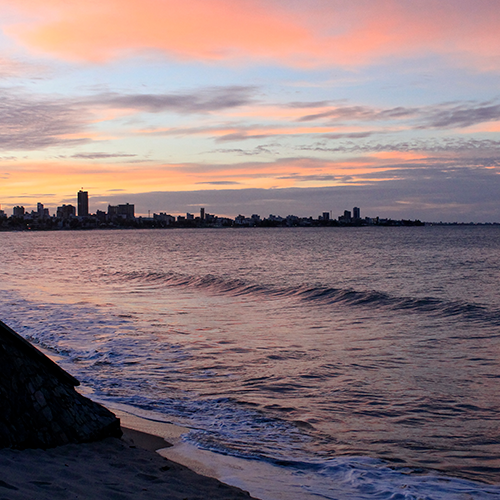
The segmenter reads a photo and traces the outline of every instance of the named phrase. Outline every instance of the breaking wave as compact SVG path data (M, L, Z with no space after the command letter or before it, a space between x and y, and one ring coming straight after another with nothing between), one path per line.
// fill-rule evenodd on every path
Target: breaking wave
M140 272L129 273L117 272L107 278L126 282L138 288L169 287L204 290L209 293L235 297L239 296L274 299L293 299L313 305L322 306L342 305L356 307L384 309L394 311L404 311L412 313L425 313L442 317L448 317L497 326L500 326L500 311L493 310L481 304L456 301L448 301L433 297L409 297L392 295L388 293L374 290L360 290L336 288L325 286L313 286L305 284L297 287L280 287L246 282L242 280L228 279L211 275L194 276L171 272L164 273Z

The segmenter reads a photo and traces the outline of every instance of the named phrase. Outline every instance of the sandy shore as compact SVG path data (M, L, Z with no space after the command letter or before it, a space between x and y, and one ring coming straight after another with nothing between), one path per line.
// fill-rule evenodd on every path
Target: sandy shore
M228 500L251 499L249 494L235 487L226 485L215 479L201 475L184 466L166 459L153 451L170 446L163 438L136 430L124 428L124 436L121 440L112 438L93 443L63 446L47 450L25 450L21 451L6 449L0 450L0 500L34 500L80 499L99 500L103 499L122 500L134 499L205 500L213 499ZM172 425L172 433L178 432Z

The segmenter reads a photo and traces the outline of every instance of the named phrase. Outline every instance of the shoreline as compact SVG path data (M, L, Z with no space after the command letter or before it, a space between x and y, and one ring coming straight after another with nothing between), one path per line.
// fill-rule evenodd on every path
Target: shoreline
M124 434L122 438L107 438L101 441L81 444L71 444L45 450L39 449L14 450L5 448L0 450L0 498L11 500L123 500L253 500L288 500L292 498L315 498L315 494L308 495L309 481L304 477L294 477L286 473L268 475L269 471L259 462L237 459L201 450L191 457L184 447L195 447L184 442L181 437L189 429L172 424L155 421L117 410L117 414L124 417L126 425L122 426ZM252 495L246 491L244 481L242 486L209 476L220 474L225 466L228 471L231 467L243 477L259 478L260 483L252 487ZM339 476L340 482L333 481L329 491L337 491L335 498L365 498L361 485L349 485ZM393 489L417 493L422 484L409 482L410 477L396 478ZM472 494L467 481L457 480L449 493L457 496ZM436 493L442 485L447 485L450 478L429 476L436 484ZM185 460L191 458L190 468L165 455L176 454ZM485 488L484 498L493 498L496 490ZM273 482L274 487L271 492L263 483ZM174 443L165 440L165 432ZM238 481L238 473L233 480Z
M208 499L235 500L252 500L250 494L237 487L226 484L212 477L205 475L156 453L156 450L175 447L158 434L158 426L154 422L153 433L146 432L149 421L134 416L124 418L133 428L122 425L123 438L107 438L101 441L81 444L70 444L48 449L28 449L24 450L0 449L0 496L6 495L11 500L24 500L32 498L39 500L77 499L82 500L100 500L109 499L118 500L149 499L189 500ZM171 424L160 424L175 441L187 430ZM139 420L143 421L142 430L136 428ZM121 416L125 412L117 411Z
M124 435L122 439L131 444L154 451L163 458L179 464L191 470L197 474L217 480L225 484L250 493L251 497L263 500L288 500L292 496L301 494L297 484L293 485L288 474L265 462L245 459L201 449L181 438L193 429L176 424L159 421L147 416L139 416L120 407L108 406L109 410L113 412L120 420Z

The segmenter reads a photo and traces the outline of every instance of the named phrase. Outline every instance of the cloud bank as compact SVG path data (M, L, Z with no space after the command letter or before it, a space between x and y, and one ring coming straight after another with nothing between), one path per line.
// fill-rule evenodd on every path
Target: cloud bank
M458 64L484 68L498 68L500 51L500 14L496 0L421 0L417 3L398 0L328 0L310 0L306 7L296 2L249 0L237 2L226 0L187 0L180 2L173 0L108 0L80 3L69 1L2 0L3 7L10 12L15 11L19 20L7 27L6 33L30 48L67 59L99 62L146 50L157 50L177 59L238 62L241 58L248 60L273 61L293 66L336 65L353 66L366 65L389 58L409 58L431 52Z
M201 206L211 213L233 217L238 214L249 215L256 213L266 217L271 213L283 216L289 215L310 216L316 217L326 211L332 210L334 217L355 206L361 207L363 216L417 219L430 222L454 222L458 221L473 222L492 222L500 220L500 207L498 203L498 193L500 189L500 175L494 172L470 167L451 168L447 165L427 167L420 165L406 165L392 171L390 178L381 181L372 179L362 185L310 188L196 190L180 192L163 191L95 197L91 200L95 205L128 201L136 204L136 210L142 214L148 211L180 214L197 212Z

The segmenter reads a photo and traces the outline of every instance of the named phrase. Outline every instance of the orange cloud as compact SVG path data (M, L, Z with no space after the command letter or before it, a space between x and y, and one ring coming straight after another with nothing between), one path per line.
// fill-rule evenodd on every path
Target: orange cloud
M365 179L356 180L356 176L391 169L390 165L393 161L398 169L402 160L409 159L403 153L399 159L395 155L390 159L380 159L375 156L339 161L299 158L281 159L269 162L245 162L234 164L225 164L191 163L146 165L89 164L69 160L30 162L16 162L15 166L7 163L0 165L0 199L3 205L11 205L22 204L31 206L39 202L57 205L75 193L83 185L95 195L105 196L111 190L125 193L124 197L129 193L135 193L159 191L184 191L205 189L214 189L214 182L233 183L236 188L308 187L350 184L357 182L365 183Z
M302 5L278 0L186 0L91 0L84 2L65 0L1 0L0 5L21 12L25 17L22 22L4 27L4 32L34 49L54 54L67 59L102 62L114 57L145 50L160 50L180 59L193 59L207 61L228 60L232 63L245 62L249 59L274 61L299 66L323 64L339 64L346 65L369 64L380 58L422 55L430 52L447 55L462 64L467 63L486 67L497 65L500 52L500 11L496 0L421 0L417 2L402 2L398 0L312 0Z
M410 161L415 160L422 159L422 153L418 152L410 152L388 151L384 151L382 152L375 152L371 154L372 157L383 160L395 160L399 162L406 161Z
M269 53L280 53L294 43L302 44L309 36L305 28L283 21L277 12L273 13L254 2L229 2L222 0L188 0L180 3L175 0L112 0L81 2L60 2L56 0L41 2L21 0L21 6L41 14L33 21L11 27L8 31L33 47L71 59L80 59L98 62L131 50L157 49L166 51L180 58L220 59L251 53L263 56Z
M466 134L481 133L496 133L500 132L500 121L495 121L487 123L482 123L469 127L462 133Z

